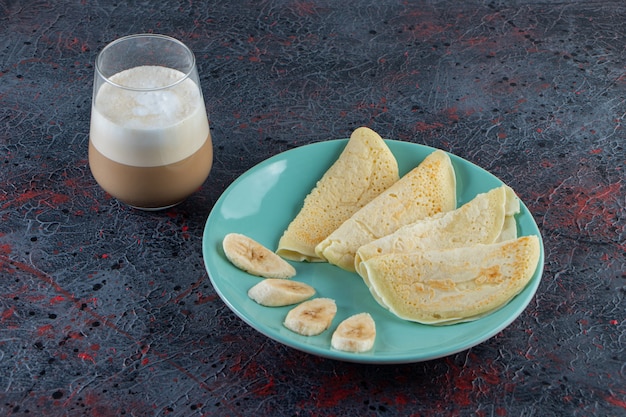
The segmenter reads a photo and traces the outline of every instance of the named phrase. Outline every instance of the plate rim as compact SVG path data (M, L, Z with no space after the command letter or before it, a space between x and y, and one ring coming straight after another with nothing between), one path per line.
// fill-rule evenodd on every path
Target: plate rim
M469 343L458 343L450 349L443 349L436 354L403 352L393 356L380 356L339 351L331 348L323 348L310 344L297 343L295 340L277 335L265 328L242 312L222 291L219 284L215 279L209 263L209 250L215 250L215 248L210 249L207 237L210 233L210 226L218 211L227 197L239 184L264 167L282 159L287 159L294 152L306 152L307 148L325 146L332 147L347 143L348 138L341 139L332 139L305 144L276 154L261 161L246 170L227 186L213 206L208 216L203 229L202 242L202 256L206 272L216 293L229 309L240 319L259 333L279 343L302 352L333 360L365 364L402 364L422 362L449 356L464 351L480 344L490 339L506 328L518 318L526 309L535 296L543 276L543 272L545 265L545 257L543 239L537 223L525 203L518 197L520 204L521 212L526 211L539 239L540 249L540 254L537 266L532 279L522 291L529 291L528 295L517 308L515 314L508 315L500 324L485 331ZM476 164L450 152L444 150L454 163L465 165L504 184L498 177ZM435 151L439 148L412 142L390 139L383 139L391 147L416 147L426 151ZM520 293L502 307L507 305L521 294ZM457 323L454 326L472 323ZM294 338L299 337L294 334Z

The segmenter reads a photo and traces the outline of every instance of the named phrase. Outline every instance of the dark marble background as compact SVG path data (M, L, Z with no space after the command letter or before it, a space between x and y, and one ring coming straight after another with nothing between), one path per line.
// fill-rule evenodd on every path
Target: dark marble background
M306 416L626 416L626 254L625 231L626 5L622 0L590 1L316 1L312 0L210 1L0 1L0 330L0 416L234 416L265 415ZM433 361L401 365L361 365L327 360L296 351L266 338L238 319L216 295L202 263L201 242L204 224L213 204L228 185L250 167L275 154L304 144L344 137L363 124L388 138L425 144L446 150L486 168L514 188L532 212L544 237L546 256L544 275L535 299L513 324L493 338L466 351ZM88 171L87 148L94 61L98 52L113 39L138 32L160 32L180 39L195 51L215 146L214 170L202 189L182 204L165 212L145 213L123 206L100 190Z

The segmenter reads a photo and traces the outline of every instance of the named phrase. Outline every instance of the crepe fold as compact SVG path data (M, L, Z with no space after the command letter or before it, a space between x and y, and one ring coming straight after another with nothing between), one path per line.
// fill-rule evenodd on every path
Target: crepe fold
M530 281L537 267L540 255L540 244L537 236L531 235L497 243L476 245L442 250L421 250L403 253L390 253L365 260L362 265L362 272L370 283L370 290L389 310L400 318L425 324L438 325L474 320L492 312L503 306L523 289Z
M284 258L295 261L322 262L314 248L334 230L338 228L343 222L393 184L399 179L398 167L396 159L382 138L374 131L365 127L360 127L354 131L342 152L334 163L324 174L304 200L303 206L284 232L279 241L276 253Z
M496 242L503 238L512 239L517 237L516 223L513 216L519 211L519 201L510 187L503 185L487 192L479 194L467 203L454 210L438 214L402 227L393 233L361 246L357 251L355 258L355 268L366 284L371 290L371 284L365 269L364 262L371 258L390 253L404 253L422 250L440 250L479 244L488 244ZM383 301L375 293L371 293L381 305L385 306ZM507 217L511 217L513 221L513 228L506 221Z
M356 272L360 272L362 262L376 256L393 252L398 253L429 249L445 249L472 245L481 243L485 244L517 237L514 215L519 212L519 202L513 191L506 184L486 192L476 195L473 199L456 209L438 214L401 227L392 233L361 246L356 252L355 261ZM506 222L507 216L513 219L512 227Z
M436 214L456 209L456 181L455 172L448 154L441 150L435 150L418 165L349 218L316 246L315 251L318 257L351 272L355 272L355 256L358 249L365 244L390 234L403 226Z

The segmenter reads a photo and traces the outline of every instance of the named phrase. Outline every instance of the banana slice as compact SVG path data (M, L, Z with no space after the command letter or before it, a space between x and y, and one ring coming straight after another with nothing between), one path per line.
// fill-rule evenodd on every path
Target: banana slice
M267 278L250 288L248 292L248 296L260 305L271 307L277 307L295 304L306 300L315 294L315 290L311 285L296 281L281 279Z
M320 334L329 327L337 311L335 300L327 298L316 298L304 302L290 310L284 321L284 326L294 332L304 336L312 336Z
M331 346L335 349L343 351L354 352L358 353L370 350L374 344L376 336L376 331L375 322L369 313L360 313L347 318L341 322L333 334L331 340Z
M295 276L296 272L293 266L272 251L250 238L244 235L235 233L230 233L225 236L222 243L225 254L228 260L237 267L253 275L268 278L286 279Z

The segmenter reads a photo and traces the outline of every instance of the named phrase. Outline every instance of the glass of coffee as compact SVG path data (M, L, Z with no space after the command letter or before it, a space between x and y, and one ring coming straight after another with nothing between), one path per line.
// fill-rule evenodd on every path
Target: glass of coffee
M96 60L89 143L89 163L92 174L100 186L113 197L133 207L146 210L158 210L176 205L198 190L209 175L213 159L213 151L208 119L199 81L194 54L188 47L174 38L153 34L139 34L120 38L107 45L99 54Z

